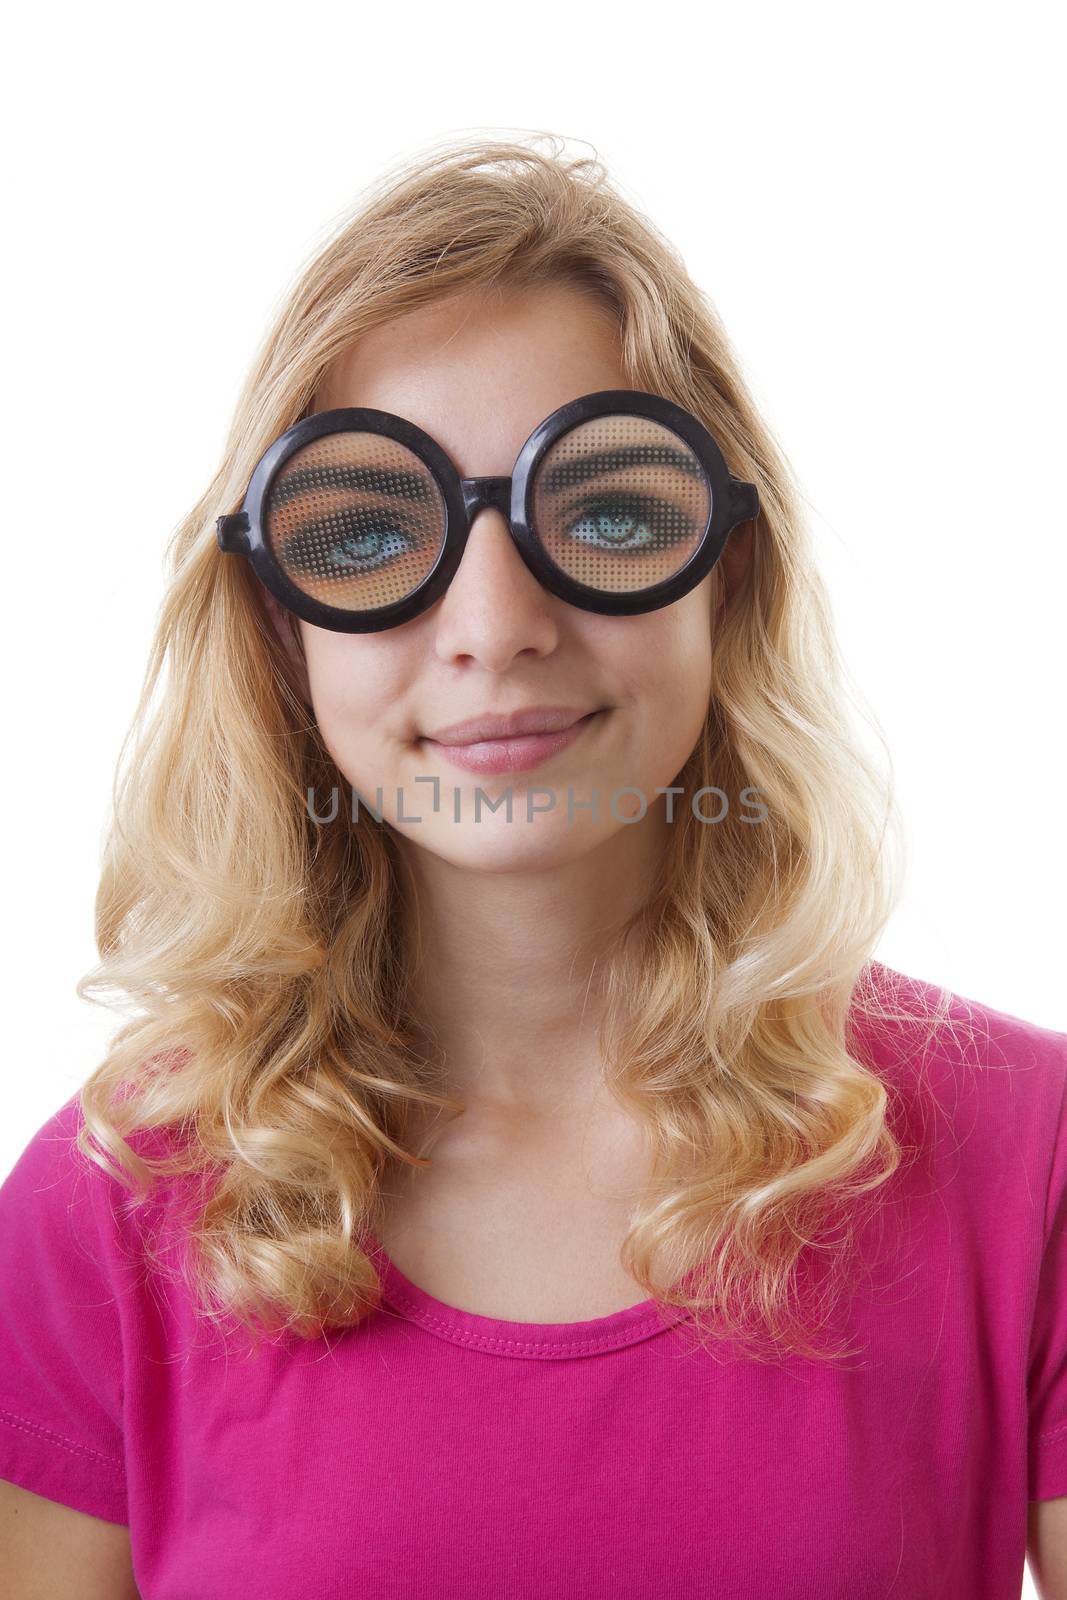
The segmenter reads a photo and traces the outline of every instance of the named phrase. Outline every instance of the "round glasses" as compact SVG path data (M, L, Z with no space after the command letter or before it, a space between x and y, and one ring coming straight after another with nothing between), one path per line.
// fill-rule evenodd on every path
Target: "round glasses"
M511 477L462 478L440 444L405 418L371 408L339 408L306 417L287 429L259 458L240 510L216 519L219 549L248 557L258 578L282 605L310 624L340 632L374 632L412 620L441 597L458 568L474 518L486 506L502 511L523 562L545 589L574 606L604 614L629 615L652 611L682 598L713 569L734 526L759 516L758 488L731 475L716 441L695 415L663 397L632 390L604 390L567 402L539 424L521 448Z

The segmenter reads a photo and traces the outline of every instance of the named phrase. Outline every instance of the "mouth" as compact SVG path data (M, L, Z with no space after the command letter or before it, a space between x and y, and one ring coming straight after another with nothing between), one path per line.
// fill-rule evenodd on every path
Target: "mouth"
M552 731L474 740L464 743L445 743L426 737L418 742L461 769L488 775L531 770L575 743L604 718L607 709L600 709L583 716L565 728Z

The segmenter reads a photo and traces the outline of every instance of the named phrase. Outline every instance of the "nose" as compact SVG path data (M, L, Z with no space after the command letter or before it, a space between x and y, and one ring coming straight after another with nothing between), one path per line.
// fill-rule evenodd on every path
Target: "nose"
M460 563L437 607L436 651L443 660L464 656L476 658L490 671L504 671L519 652L549 653L559 641L553 599L527 567L512 539L507 519L510 506L510 481L506 478L468 479L463 486L471 526Z

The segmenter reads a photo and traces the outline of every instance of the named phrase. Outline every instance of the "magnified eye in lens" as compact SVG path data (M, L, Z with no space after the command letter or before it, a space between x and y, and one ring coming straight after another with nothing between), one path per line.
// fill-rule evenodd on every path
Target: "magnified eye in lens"
M372 611L405 598L430 574L444 543L447 511L431 469L408 448L392 438L370 432L336 431L314 440L290 456L272 482L264 517L265 535L274 556L290 581L315 600L348 611Z
M637 415L609 414L579 424L551 445L538 466L531 498L532 529L547 555L568 577L591 588L614 593L640 591L675 576L696 552L711 518L712 488L698 457L684 440L661 423Z

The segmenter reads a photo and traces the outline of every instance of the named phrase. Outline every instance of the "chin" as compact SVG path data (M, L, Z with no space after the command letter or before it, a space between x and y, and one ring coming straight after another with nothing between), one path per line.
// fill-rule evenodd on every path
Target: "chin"
M484 822L468 826L444 824L444 828L404 835L408 840L457 867L485 873L517 873L552 869L584 855L597 842L592 835L583 835L581 828L566 827L549 831L536 825L550 818L536 818L529 824L517 819L510 824L502 817L498 827L489 828L487 816ZM421 827L428 827L429 815Z

